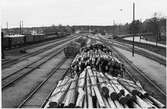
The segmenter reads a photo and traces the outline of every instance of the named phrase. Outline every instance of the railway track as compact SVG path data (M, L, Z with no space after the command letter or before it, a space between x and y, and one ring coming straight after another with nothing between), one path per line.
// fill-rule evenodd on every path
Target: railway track
M14 85L14 82L20 79L26 75L37 69L42 65L50 60L57 55L62 51L63 51L63 50L66 46L67 45L62 46L64 45L61 46L53 51L51 52L50 52L39 59L38 60L31 63L22 68L15 71L8 75L4 77L2 77L2 89L6 89L5 88L12 85L13 83Z
M166 96L166 92L161 89L157 83L156 85L156 82L151 79L150 80L150 76L149 78L145 73L132 63L125 57L113 48L114 52L115 50L116 52L115 56L116 54L117 56L122 62L126 63L126 66L128 67L126 67L128 71L127 72L130 77L134 79L131 80L140 81L146 90L146 91L152 93L150 94L156 95L157 99L160 99L158 100L165 104L165 101L164 101L167 95ZM149 86L149 88L147 87L144 86Z
M31 108L29 107L38 108L42 108L43 104L46 102L47 98L49 98L50 95L56 87L57 81L59 81L54 78L57 76L59 75L57 74L62 75L60 80L64 77L67 71L67 69L62 71L63 70L58 69L65 63L66 59L65 57L52 71L48 74L46 79L45 79L35 86L33 90L27 94L24 100L23 99L21 103L18 103L20 104L16 107L19 108ZM46 93L45 94L46 90L50 90L49 91L46 91L50 93ZM40 101L39 98L39 96L40 97ZM37 100L38 98L38 101L35 100ZM42 98L41 96L42 94Z
M30 57L35 56L43 52L44 51L52 48L59 45L68 41L76 38L76 36L72 36L74 37L63 40L59 41L55 44L48 46L44 48L40 49L37 51L30 53L18 58L18 59L11 60L2 62L2 69L6 68L15 64L26 59Z
M127 72L130 77L130 78L134 78L131 80L135 81L133 80L141 81L139 82L143 84L141 85L150 86L148 87L144 87L146 91L147 91L154 95L155 97L156 98L163 103L166 104L166 100L165 102L166 96L167 96L165 91L160 88L158 84L157 84L145 74L146 73L141 70L130 61L123 55L114 48L112 47L110 43L109 43L105 40L101 38L100 38L103 43L108 46L114 51L114 55L123 62L126 67L128 71ZM155 92L152 92L153 91Z
M135 48L135 53L136 53L143 56L155 61L165 66L166 66L166 60L163 59L150 53L146 53L146 52L137 48ZM131 46L126 44L126 47L125 44L115 41L113 42L115 43L112 43L114 46L124 49L128 51L131 51L132 50Z
M31 64L15 72L14 72L11 74L3 78L2 79L2 89L7 88L7 87L12 85L13 83L14 85L14 81L15 82L22 78L26 75L37 69L42 65L50 60L62 51L63 51L63 48L58 50L57 49L56 53L52 54L49 56L42 59L43 60L38 60L38 61ZM27 68L29 69L26 69Z
M149 49L151 51L161 55L166 56L166 48L164 47L153 45L145 43L137 42L135 42L135 46L141 47L142 48ZM121 39L122 38L116 38L115 40L120 42L132 45L133 43L133 41Z

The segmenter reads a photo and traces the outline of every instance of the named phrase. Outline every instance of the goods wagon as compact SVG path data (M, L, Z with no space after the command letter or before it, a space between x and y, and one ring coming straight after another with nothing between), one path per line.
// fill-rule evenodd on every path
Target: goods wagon
M45 37L44 39L45 35L39 35L39 41L44 41Z
M34 36L28 35L29 36L25 36L26 40L26 43L33 43L33 40Z
M2 41L2 44L3 48L6 48L4 49L9 48L9 42L10 38L8 37L4 37Z
M52 40L58 38L64 37L67 36L68 33L62 32L58 32L58 33L43 35L24 35L26 36L22 35L9 35L5 36L3 40L2 39L3 44L2 42L3 48L7 49L5 48L10 48L23 45L25 44L29 44L36 43L48 40Z
M159 101L146 91L143 88L139 81L134 81L124 78L123 73L125 69L124 65L118 59L112 55L112 51L107 47L102 45L92 45L84 47L80 51L73 60L70 66L69 70L60 81L58 81L57 85L50 96L50 98L46 100L45 105L44 103L44 108L134 108L141 109L145 108L149 109L156 108L154 109L161 108L167 107Z
M24 37L20 36L22 37L10 37L11 42L11 46L23 45L24 43Z
M58 35L47 35L46 34L45 39L50 40L58 37Z
M34 34L33 39L34 44L35 42L39 42L40 40L40 36L39 35L35 35Z
M66 57L68 58L72 57L76 57L75 56L79 51L79 50L81 47L80 43L76 42L71 42L65 49L64 47L64 52Z

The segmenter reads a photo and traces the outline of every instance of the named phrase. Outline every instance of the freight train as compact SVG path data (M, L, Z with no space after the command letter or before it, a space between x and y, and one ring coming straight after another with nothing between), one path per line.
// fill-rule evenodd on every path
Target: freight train
M16 47L25 45L30 44L37 43L49 40L53 40L53 39L65 37L66 36L71 34L63 32L58 32L56 33L49 34L41 35L43 34L39 35L10 35L10 36L8 35L3 37L2 40L2 45L3 49L8 49Z
M64 78L59 81L58 82L49 98L44 105L44 108L135 108L140 109L165 108L165 105L160 102L147 92L143 88L139 82L126 79L124 75L125 69L124 64L119 61L113 54L113 52L110 48L99 43L81 48L79 53L76 56L72 62L69 69L71 70L65 74Z

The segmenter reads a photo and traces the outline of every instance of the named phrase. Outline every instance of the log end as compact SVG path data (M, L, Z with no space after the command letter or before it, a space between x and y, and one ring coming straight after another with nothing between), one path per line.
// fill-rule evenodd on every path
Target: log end
M113 93L112 92L110 96L112 100L116 100L117 98L117 94L118 93L114 92Z
M58 106L59 105L55 102L50 102L49 105L48 109L49 108L57 108Z

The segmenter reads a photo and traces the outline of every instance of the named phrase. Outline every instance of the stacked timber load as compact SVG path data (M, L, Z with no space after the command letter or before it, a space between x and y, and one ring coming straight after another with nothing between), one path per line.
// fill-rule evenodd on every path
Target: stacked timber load
M77 54L72 63L70 67L71 67L72 71L72 75L70 77L65 75L64 79L59 81L57 87L56 87L47 103L46 102L45 108L164 108L165 106L157 100L148 94L142 87L139 82L135 82L122 78L121 73L125 71L124 70L123 66L120 61L116 58L112 56L112 51L111 51L106 47L102 45L97 44L89 46L81 49L79 54ZM110 67L108 68L112 67L112 70L108 70L107 67L103 67L103 65Z
M81 37L75 41L81 44L81 47L85 46L88 40L86 37Z
M164 108L165 106L157 100L148 94L138 85L132 81L127 80L122 78L114 77L107 73L105 73L99 72L89 66L87 66L82 72L79 76L76 74L72 77L66 77L62 80L59 81L57 86L55 90L53 92L48 102L45 107L46 108Z
M112 51L107 47L100 44L93 44L95 45L86 46L88 47L81 48L80 52L73 61L71 65L71 68L78 73L78 74L82 72L86 66L91 66L91 67L96 69L96 70L104 73L107 72L113 76L118 76L122 77L123 75L124 70L124 66L116 57L112 56Z
M79 51L81 47L80 43L74 41L72 42L65 48L64 49L64 53L67 58L73 57L77 56L76 55Z

